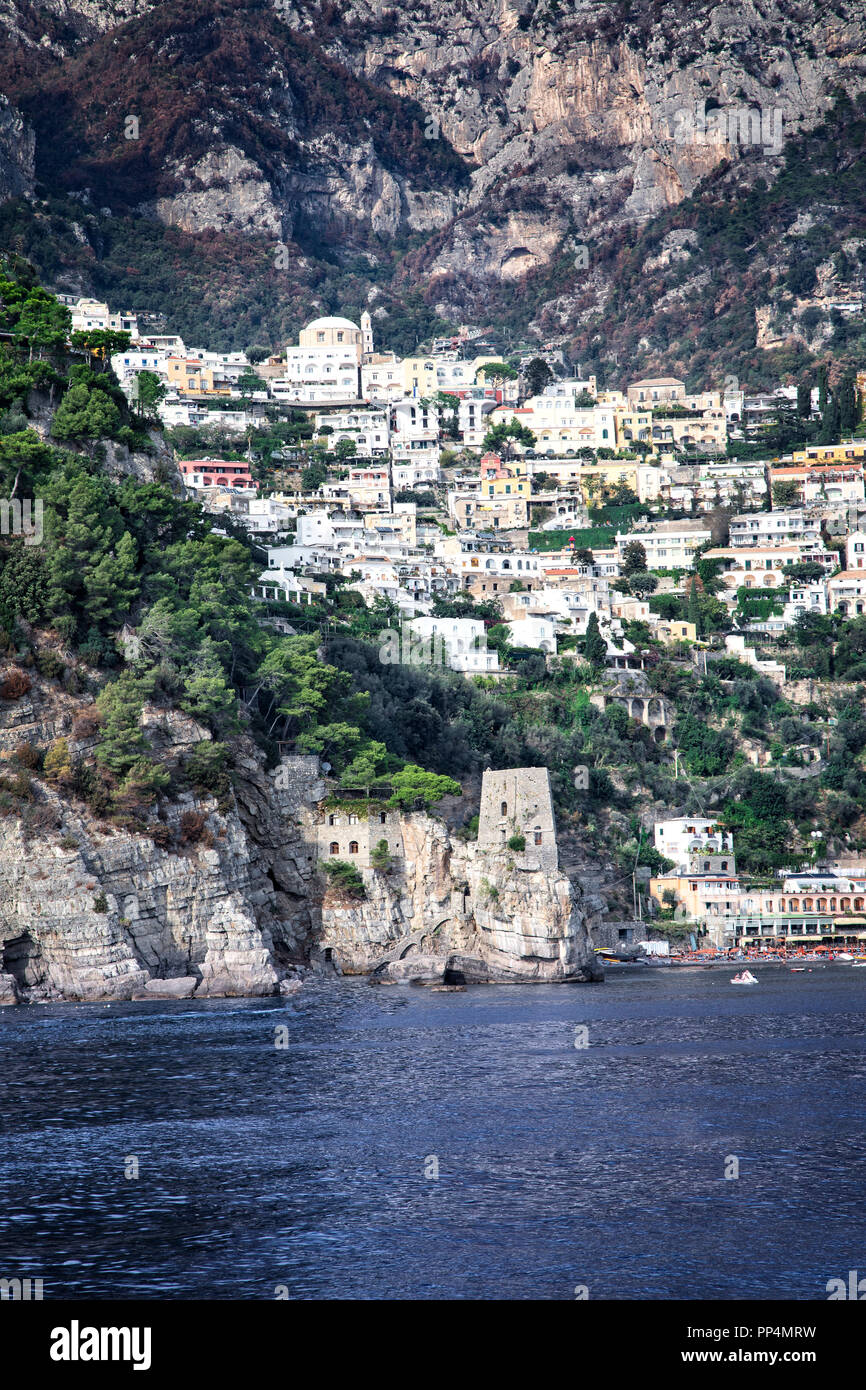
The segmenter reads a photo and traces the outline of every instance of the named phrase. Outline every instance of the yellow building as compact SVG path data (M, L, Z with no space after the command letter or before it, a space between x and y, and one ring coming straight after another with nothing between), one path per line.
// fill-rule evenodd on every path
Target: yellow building
M165 362L165 369L170 389L180 392L211 393L215 391L213 370L196 359L168 357Z
M481 457L479 470L481 499L489 499L510 497L517 498L529 498L531 494L531 483L528 473L528 467L526 459L518 458L504 461L494 453L487 453Z
M620 448L627 447L636 442L643 442L655 449L653 441L653 416L651 410L634 407L626 403L615 406L614 411L617 444Z
M851 440L835 445L822 445L808 446L804 449L793 453L791 459L793 466L800 466L817 463L843 463L851 461L866 461L866 441L856 441Z
M673 620L665 622L658 622L652 634L666 644L670 644L685 641L693 643L697 641L697 632L695 623L678 620Z

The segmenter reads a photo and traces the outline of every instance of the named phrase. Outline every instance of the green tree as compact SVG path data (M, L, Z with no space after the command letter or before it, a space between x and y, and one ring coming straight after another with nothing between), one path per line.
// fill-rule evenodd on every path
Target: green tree
M388 804L405 810L422 809L429 810L446 795L457 796L461 793L461 784L450 777L429 772L414 764L408 764L391 777L393 792Z
M798 484L793 481L781 480L773 483L772 490L772 497L774 506L783 508L787 506L796 505L799 501L800 496Z
M597 613L594 609L589 615L584 640L583 653L594 669L599 670L606 664L607 656L607 645L600 631Z
M542 391L553 379L553 374L548 364L541 358L535 357L528 363L524 373L524 377L528 396L538 396Z
M137 373L135 380L135 398L136 412L141 418L149 420L158 420L158 406L166 395L166 387L157 374L150 371L144 370Z
M51 429L52 435L58 440L95 439L115 436L121 424L121 415L117 405L104 392L92 389L85 381L79 381L70 385L54 416Z
M95 756L98 762L116 774L125 774L139 758L146 757L149 750L147 740L140 726L140 719L144 703L154 689L152 676L139 677L125 670L101 691L96 700L102 719Z
M111 356L127 351L131 342L131 335L127 332L121 332L112 330L88 329L71 333L71 348L90 354L101 362L103 371L109 369Z
M483 450L502 454L508 458L514 453L514 445L521 445L525 448L533 448L536 442L536 436L529 428L513 418L510 422L501 421L489 427L483 442Z
M371 865L376 871L385 872L391 867L392 859L387 839L380 839L374 848L371 853Z
M697 585L697 579L693 577L690 585L687 612L687 621L695 626L697 635L703 635L703 619L700 602L700 597Z
M627 577L639 572L645 572L647 568L647 555L645 547L639 541L630 541L623 547L623 572Z

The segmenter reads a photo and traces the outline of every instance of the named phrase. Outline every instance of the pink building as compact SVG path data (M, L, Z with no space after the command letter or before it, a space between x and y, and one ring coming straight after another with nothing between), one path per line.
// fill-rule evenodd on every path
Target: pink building
M241 487L256 491L259 485L252 479L249 460L228 461L217 459L200 459L196 460L179 460L178 465L187 485L191 487L209 487L220 486Z

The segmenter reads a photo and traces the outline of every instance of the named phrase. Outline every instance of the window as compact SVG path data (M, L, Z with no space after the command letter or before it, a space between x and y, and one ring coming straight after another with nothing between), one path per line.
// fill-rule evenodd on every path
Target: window
M387 812L380 812L379 818L381 824L385 824L387 819Z
M334 826L337 822L337 818L335 814L330 814L328 818L328 822L329 826Z
M542 845L542 832L536 831L534 835L534 841L535 845Z
M502 816L506 816L508 812L507 811L507 802L503 801L501 804L501 812L500 812Z
M349 845L349 854L357 854L359 850L358 842L352 840Z
M338 842L331 842L329 850L330 855L337 855L339 852L339 846Z

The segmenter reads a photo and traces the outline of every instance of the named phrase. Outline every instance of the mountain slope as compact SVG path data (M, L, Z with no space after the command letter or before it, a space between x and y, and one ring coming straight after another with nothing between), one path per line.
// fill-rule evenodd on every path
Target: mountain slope
M389 9L364 1L270 4L265 0L170 0L161 6L57 0L49 14L19 2L7 8L12 25L0 68L0 86L36 140L35 203L8 179L0 236L56 279L167 314L187 336L240 346L256 335L276 343L316 307L355 313L374 306L380 341L404 351L442 320L503 324L508 342L554 338L604 368L598 328L612 326L619 366L693 360L694 332L717 322L704 301L745 300L734 338L759 375L774 370L786 310L772 286L791 266L762 265L752 284L734 259L689 252L689 232L756 211L749 191L761 178L772 189L790 148L817 154L832 186L835 118L821 128L840 85L855 96L866 84L866 17L844 1L810 7L774 0L737 7L684 0L673 10L652 0L625 0L599 7L580 0L479 0ZM805 211L815 243L837 228L839 197L813 211L816 190L805 180L793 191L785 190L790 222L765 221L769 246ZM694 119L715 109L736 126L738 112L762 113L769 145L713 142ZM661 291L688 323L668 325L643 290L670 263ZM833 340L827 327L801 335L808 347L842 354L852 344ZM859 235L863 211L844 189L843 216L848 240ZM641 305L623 307L623 273ZM709 342L708 359L717 370L725 345ZM126 139L129 117L138 119L138 140ZM769 314L757 324L769 280ZM728 313L719 339L731 340Z

